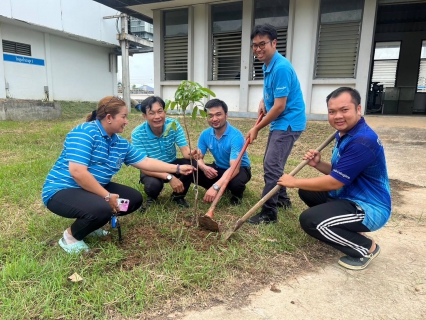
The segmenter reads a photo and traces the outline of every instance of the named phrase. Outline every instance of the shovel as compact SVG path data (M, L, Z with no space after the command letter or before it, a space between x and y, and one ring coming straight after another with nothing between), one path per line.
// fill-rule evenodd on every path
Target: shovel
M273 189L266 194L259 202L246 213L243 217L238 220L232 229L231 229L225 234L224 239L225 241L229 239L233 233L239 229L245 221L252 217L257 210L268 200L277 192L279 191L281 187L280 185L276 185ZM335 133L332 133L315 151L322 151L329 143L335 139ZM290 172L289 175L294 176L311 160L307 159L302 161L299 165Z
M237 167L240 163L243 155L247 148L251 139L247 138L245 143L236 160L230 168L225 178L225 181L216 195L208 211L205 215L198 218L198 222L199 226L205 229L215 232L219 232L219 227L217 222L213 220L214 212L216 206L224 192L231 178ZM262 119L264 114L260 113L255 125L257 125Z

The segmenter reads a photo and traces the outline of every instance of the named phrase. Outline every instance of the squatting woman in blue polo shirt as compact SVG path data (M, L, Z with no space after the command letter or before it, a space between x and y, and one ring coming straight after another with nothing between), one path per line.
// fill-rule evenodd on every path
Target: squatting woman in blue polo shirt
M74 253L89 250L83 239L89 235L101 236L107 234L101 227L108 223L113 213L120 215L128 214L138 209L142 203L142 195L137 190L111 181L112 177L119 171L123 163L141 169L173 173L188 174L192 172L193 167L189 165L175 165L149 158L143 153L134 148L128 141L116 133L122 133L128 122L127 118L128 112L124 101L117 97L108 96L99 101L97 110L88 115L85 123L79 125L70 131L66 137L62 152L47 177L43 186L42 197L44 203L49 210L58 215L68 218L76 219L72 225L64 231L63 236L59 241L59 245L68 253ZM120 211L118 198L129 199L128 211Z

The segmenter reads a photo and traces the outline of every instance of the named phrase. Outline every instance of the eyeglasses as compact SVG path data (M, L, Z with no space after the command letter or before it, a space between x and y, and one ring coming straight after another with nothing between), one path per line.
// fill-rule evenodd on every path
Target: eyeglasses
M120 97L116 96L112 96L112 97L106 104L102 106L104 108L105 114L107 113L106 110L106 108L109 104L114 98L119 101L123 101Z
M257 50L257 48L260 48L262 50L264 49L267 43L272 43L272 39L271 41L263 42L262 42L258 44L252 43L251 48L252 46L252 50Z

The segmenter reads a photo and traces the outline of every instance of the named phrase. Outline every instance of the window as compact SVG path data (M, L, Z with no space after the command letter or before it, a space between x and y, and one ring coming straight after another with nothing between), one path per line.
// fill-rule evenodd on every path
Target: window
M277 31L277 51L284 56L286 55L287 33L289 14L289 0L254 0L254 25L258 25L267 23L275 27ZM262 69L263 63L253 56L252 71L252 80L258 80L263 79L263 71Z
M378 42L375 46L374 58L373 71L371 82L375 82L381 85L385 88L390 87L395 87L396 75L398 61L399 57L400 49L400 42Z
M417 92L425 92L426 94L426 41L423 41L422 44L421 54L420 58L419 73L417 87Z
M320 14L320 22L318 38L315 72L315 78L355 78L357 59L364 2L363 0L321 0Z
M163 17L164 24L163 61L163 80L186 80L188 76L188 9L181 9L179 10L165 11Z
M27 44L20 43L6 40L2 40L2 44L3 52L5 53L9 53L21 55L31 56L31 46Z
M240 80L241 54L242 20L242 2L234 2L227 4L213 5L211 10L212 14L212 43L211 80Z

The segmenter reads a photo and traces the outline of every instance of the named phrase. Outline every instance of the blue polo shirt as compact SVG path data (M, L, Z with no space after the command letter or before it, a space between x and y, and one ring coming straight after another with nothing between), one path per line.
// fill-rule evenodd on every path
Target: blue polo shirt
M102 186L108 184L113 176L119 171L123 163L127 165L136 164L144 159L146 155L135 148L125 139L114 133L110 138L98 120L78 125L67 134L62 152L47 177L43 186L42 195L42 199L45 205L55 193L63 189L76 188L80 188L71 175L69 171L69 162L81 164L87 166L88 170Z
M132 144L138 149L145 153L148 157L160 160L169 163L176 159L176 148L175 144L180 148L188 145L183 129L177 120L170 118L166 118L163 130L163 134L158 138L152 131L147 121L136 127L132 132L131 139L132 137ZM166 137L163 137L167 127L172 123L176 123L176 130L171 129Z
M226 169L230 168L230 160L236 160L244 145L245 141L243 134L239 130L232 126L227 121L227 127L220 139L217 139L213 128L208 128L201 133L198 143L198 147L204 156L208 149L213 156L216 164L219 168ZM240 167L250 167L250 161L246 152L244 152Z
M345 185L341 188L328 193L332 198L351 200L361 207L365 213L363 224L372 231L379 229L389 220L391 213L391 201L390 188L384 151L381 141L377 135L365 122L364 118L361 118L355 126L346 134L342 137L336 132L336 143L333 152L331 161L332 167L330 175Z
M275 98L280 98L287 97L287 100L285 109L270 125L270 131L279 130L287 131L290 126L292 131L303 131L306 127L305 105L299 81L292 65L288 60L276 51L268 66L263 65L264 79L264 88L263 93L264 101L267 112L273 107Z

